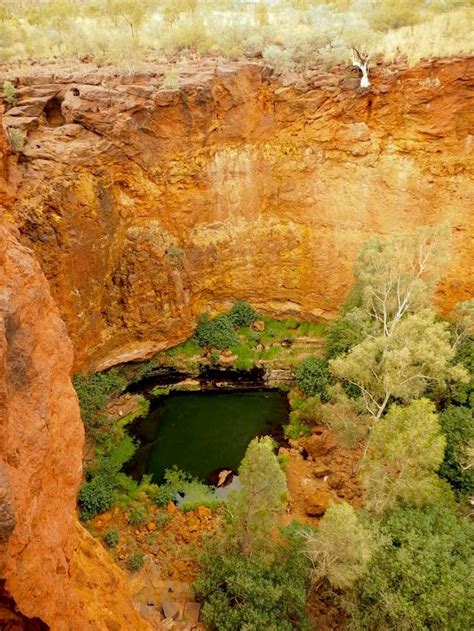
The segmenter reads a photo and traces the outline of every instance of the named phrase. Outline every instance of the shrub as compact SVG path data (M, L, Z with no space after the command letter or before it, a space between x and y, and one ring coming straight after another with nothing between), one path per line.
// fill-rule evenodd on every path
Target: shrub
M258 313L254 310L248 302L241 300L236 300L227 315L231 323L236 327L250 326L258 317Z
M142 568L144 563L144 555L140 552L136 552L129 556L126 562L127 569L132 572L136 572Z
M328 369L326 362L315 356L307 357L296 369L296 376L298 387L302 392L308 396L312 396L319 395L322 401L327 400L329 377Z
M107 531L107 532L104 536L104 541L109 548L114 548L118 545L119 539L119 532L117 527L114 527Z
M352 448L359 442L366 437L369 429L369 418L365 411L365 407L361 401L350 398L346 393L344 388L339 383L329 389L329 393L330 401L320 406L319 414L321 419L325 424L336 432L341 443L345 447Z
M444 459L439 469L439 475L446 480L457 493L462 496L468 496L474 494L474 468L469 467L469 459L472 459L472 454L474 447L474 414L471 408L449 406L440 416L441 429L446 439Z
M109 478L100 474L89 481L83 484L80 490L78 500L81 511L81 518L85 520L91 519L96 515L107 511L116 503L116 492Z
M437 630L462 631L471 628L474 617L474 600L472 596L471 562L474 549L474 528L472 523L458 517L451 511L439 506L431 506L424 509L398 509L389 515L380 525L381 535L386 542L376 551L365 576L356 586L355 590L346 597L346 607L352 618L350 627L359 630L383 631L393 629L422 631L426 629Z
M449 486L443 484L436 474L444 455L445 439L441 433L438 418L434 411L434 405L426 399L414 400L410 405L404 408L393 404L385 417L378 421L371 433L367 458L362 462L361 473L366 507L376 514L381 514L399 505L420 506L430 502L449 501Z
M238 344L238 339L231 322L228 316L224 314L219 315L212 319L209 318L208 314L204 314L201 318L197 327L195 335L198 344L202 347L208 347L220 349L226 349Z
M81 373L74 375L72 381L78 397L83 421L87 429L93 426L99 411L103 409L106 405L110 396L121 391L126 387L127 383L126 379L120 375L115 368L107 372L95 373Z
M209 544L199 560L200 575L193 586L196 596L202 603L202 618L207 627L227 631L233 631L237 629L274 630L285 631L311 629L305 610L309 573L309 565L301 551L301 543L293 541L285 545L274 545L275 549L271 556L258 554L246 556L225 544Z
M16 95L16 89L14 85L9 81L5 80L2 87L3 91L4 99L8 105L13 106L15 105L17 100Z
M135 507L132 507L127 516L127 520L128 524L133 525L142 525L146 518L146 514L143 508L139 506Z
M20 153L23 151L25 143L25 133L18 129L8 127L7 131L10 142L12 148L15 153Z
M371 531L362 524L352 506L346 503L329 506L316 531L305 531L306 551L313 564L313 580L318 583L322 579L327 579L332 587L338 589L346 589L353 586L367 572L368 566L376 548L375 540Z
M362 337L357 329L353 324L348 317L342 317L333 322L329 327L326 336L326 340L325 355L327 360L332 359L342 354L347 352L354 346L362 341Z
M183 511L188 511L193 510L199 506L206 506L213 509L217 507L219 502L214 489L194 478L189 474L174 467L165 471L165 481L156 491L153 496L155 503L159 506L165 506L170 502L174 502L179 495L179 504Z

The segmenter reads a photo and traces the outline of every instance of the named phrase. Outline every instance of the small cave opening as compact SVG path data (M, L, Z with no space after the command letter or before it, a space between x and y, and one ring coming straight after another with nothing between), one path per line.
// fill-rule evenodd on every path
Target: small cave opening
M62 112L62 104L63 100L61 97L55 96L47 102L44 109L44 113L47 124L51 127L58 127L64 125L66 122L65 118Z

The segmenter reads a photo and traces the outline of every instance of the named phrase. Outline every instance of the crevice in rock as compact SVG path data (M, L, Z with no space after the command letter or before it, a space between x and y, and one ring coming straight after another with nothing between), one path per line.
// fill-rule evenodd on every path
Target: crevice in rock
M65 124L66 122L65 118L62 112L62 103L64 99L60 97L56 96L47 102L44 109L44 113L48 126L53 127L59 127Z

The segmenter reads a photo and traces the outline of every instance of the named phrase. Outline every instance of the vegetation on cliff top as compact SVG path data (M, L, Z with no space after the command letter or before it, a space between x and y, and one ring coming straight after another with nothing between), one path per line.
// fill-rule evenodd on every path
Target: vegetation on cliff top
M316 63L334 63L348 60L348 51L352 45L375 54L383 54L387 60L399 59L401 50L412 63L424 57L442 56L473 51L472 32L473 9L470 0L283 0L276 2L231 2L219 0L90 0L26 0L22 2L4 0L0 9L0 25L2 32L0 47L0 60L10 60L86 58L101 63L116 63L129 69L144 60L154 60L171 56L185 59L191 55L219 55L228 59L244 57L260 57L278 70L310 67ZM169 75L164 82L171 88L176 87L176 78Z

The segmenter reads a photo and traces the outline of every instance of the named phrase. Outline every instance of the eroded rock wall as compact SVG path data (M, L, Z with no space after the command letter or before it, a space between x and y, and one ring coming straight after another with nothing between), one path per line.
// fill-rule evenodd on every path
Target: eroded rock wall
M4 219L12 200L10 187L6 185L5 137L0 132L0 164L4 166L0 174L0 579L1 610L11 602L26 618L36 618L53 630L66 630L149 629L132 607L126 577L98 543L91 538L76 521L76 497L82 470L82 449L84 434L76 396L70 380L72 348L65 326L51 297L47 281L29 249L20 243ZM0 610L0 628L6 622Z
M75 346L76 368L99 367L139 357L181 341L192 332L198 314L207 308L220 309L239 297L274 315L308 318L332 318L352 283L351 270L358 247L371 235L410 232L420 225L450 222L453 234L452 256L437 298L444 311L472 294L474 170L474 58L463 58L426 63L412 69L378 66L372 70L372 90L359 91L357 71L341 67L328 74L320 70L285 80L274 78L268 69L254 63L203 64L198 68L181 68L177 90L161 89L165 69L156 68L133 76L87 66L78 71L42 68L10 76L18 85L19 106L9 111L7 124L26 130L28 135L22 158L19 197L12 216L41 263Z

